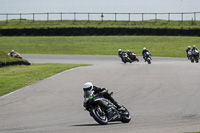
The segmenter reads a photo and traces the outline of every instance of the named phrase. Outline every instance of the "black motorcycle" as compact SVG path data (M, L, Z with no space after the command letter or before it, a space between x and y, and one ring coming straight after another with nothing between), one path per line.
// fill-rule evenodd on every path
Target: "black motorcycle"
M116 106L109 100L105 98L104 98L102 93L95 95L97 94L93 94L93 91L89 90L85 90L84 93L84 107L85 107L87 111L89 111L91 116L95 119L95 121L102 125L106 125L109 122L118 121L122 121L120 122L126 123L130 122L131 118L130 114L126 108L124 107L123 106L124 110L118 110ZM113 94L112 92L111 95Z
M125 51L122 55L122 60L124 63L128 62L132 63L132 60L131 60L126 52Z
M197 64L199 61L199 51L197 50L191 51L193 50L189 50L188 53L189 58L192 63L194 63L195 60Z

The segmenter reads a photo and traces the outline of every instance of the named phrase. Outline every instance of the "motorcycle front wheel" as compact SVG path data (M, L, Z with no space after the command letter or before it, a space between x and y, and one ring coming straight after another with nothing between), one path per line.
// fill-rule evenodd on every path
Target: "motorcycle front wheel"
M129 114L128 109L125 113L121 114L121 122L124 123L129 123L131 119L130 112Z
M148 64L151 64L151 60L147 60Z
M199 61L199 58L197 56L196 58L196 63L200 62Z
M102 110L97 107L93 108L90 110L91 117L92 116L95 120L96 121L100 124L102 125L106 125L108 123L108 119L104 112L102 112Z

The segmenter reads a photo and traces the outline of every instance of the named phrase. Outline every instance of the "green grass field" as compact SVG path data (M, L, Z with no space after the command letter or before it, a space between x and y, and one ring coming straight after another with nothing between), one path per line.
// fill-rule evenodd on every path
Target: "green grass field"
M104 27L121 27L140 28L178 28L178 29L182 28L186 29L191 28L200 28L200 21L175 21L159 20L155 20L135 21L111 21L107 20L103 21L95 21L79 20L75 21L71 20L62 20L64 21L56 20L42 21L22 20L9 20L8 23L5 21L0 21L0 29L13 28L49 28L62 27L60 28L67 27L99 27L97 28Z
M23 87L34 83L46 78L54 75L58 73L72 68L81 66L85 66L86 65L70 64L32 64L29 66L21 65L11 66L0 68L0 96L4 95Z
M169 57L186 57L185 51L188 45L196 45L200 49L200 37L172 36L78 36L72 37L66 36L58 37L54 36L52 37L48 37L42 36L44 37L0 37L0 48L4 53L8 52L13 49L18 52L22 54L60 54L95 55L116 55L119 48L123 50L127 50L128 49L135 52L137 55L141 56L142 49L145 47L151 51L152 56Z

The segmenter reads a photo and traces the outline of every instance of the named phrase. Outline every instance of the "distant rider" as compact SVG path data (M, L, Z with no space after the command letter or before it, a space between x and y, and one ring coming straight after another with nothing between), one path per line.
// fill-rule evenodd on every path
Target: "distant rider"
M118 55L121 59L122 57L122 56L125 51L122 51L120 48L118 51Z
M15 56L15 51L13 50L10 51L10 56L13 57Z
M130 59L130 57L132 54L133 53L129 51L131 50L127 50L127 54L129 57Z
M189 60L188 50L189 52L191 49L191 47L189 45L187 49L186 48L186 53Z
M146 52L150 52L149 53L151 52L144 47L142 52L143 58L146 62L145 55L146 57ZM151 58L151 60L152 60L152 59Z
M121 50L120 48L118 51L118 55L123 61L123 56L126 52Z
M193 45L192 52L196 51L194 50L200 51L195 47L197 46ZM199 53L197 55L199 58Z
M95 86L90 82L86 82L83 86L83 90L87 90L94 91L94 93L92 94L96 95L101 94L99 93L103 94L104 98L108 99L109 100L116 106L118 110L122 110L123 112L124 108L124 107L117 103L113 98L109 92L108 94L108 90L106 88L102 88Z

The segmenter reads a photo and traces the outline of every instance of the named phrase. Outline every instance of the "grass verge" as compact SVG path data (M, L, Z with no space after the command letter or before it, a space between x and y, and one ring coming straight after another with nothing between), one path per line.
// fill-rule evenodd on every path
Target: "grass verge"
M7 53L4 52L0 50L0 60L1 62L12 61L26 61L26 60L18 58L11 57L5 54L9 53L9 51L7 51ZM0 47L1 47L1 46L0 45ZM11 50L10 49L10 51L11 51Z
M87 66L82 64L81 65L77 64L32 64L29 66L19 65L15 66L11 66L0 68L0 96L7 94L25 86L35 83L41 80L54 75L63 71L73 68L81 66Z
M200 21L175 21L159 20L155 20L135 21L115 21L111 20L97 21L79 20L73 21L75 20L61 20L63 21L57 20L41 21L39 20L35 21L23 19L21 20L9 20L8 23L5 21L0 21L0 29L15 28L19 28L17 29L24 28L52 28L75 27L95 27L99 28L106 27L121 27L140 28L178 28L178 29L182 28L186 29L191 28L198 28L199 30L200 25Z
M200 37L174 36L77 36L73 37L65 36L56 36L48 37L42 36L44 37L0 37L0 43L1 41L0 49L5 51L6 53L12 49L20 53L27 54L65 54L88 55L117 55L117 51L120 47L123 51L128 49L135 52L137 55L141 56L142 49L145 47L151 51L152 56L169 57L186 57L186 53L185 51L188 45L196 45L200 49Z

